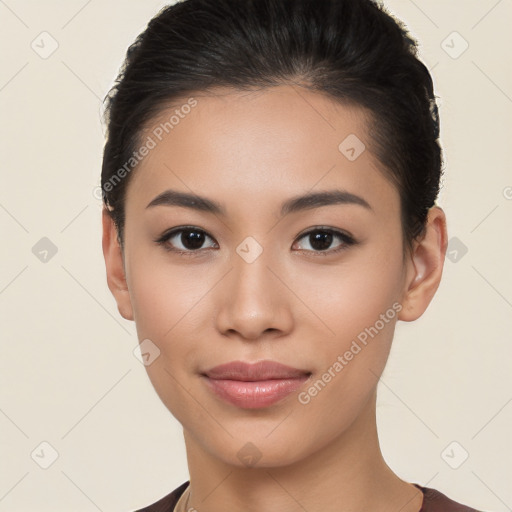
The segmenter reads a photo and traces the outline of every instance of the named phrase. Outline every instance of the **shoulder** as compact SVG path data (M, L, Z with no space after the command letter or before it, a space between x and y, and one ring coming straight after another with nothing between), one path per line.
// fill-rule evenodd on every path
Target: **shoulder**
M418 484L413 484L424 493L423 505L420 512L483 512L454 501L439 491L432 488L423 487ZM181 496L189 484L189 480L156 502L141 509L136 510L135 512L173 512L175 506Z
M176 504L183 493L189 484L188 480L170 493L160 499L156 502L141 509L137 510L133 512L172 512Z
M423 492L424 496L423 504L420 512L483 512L454 501L439 491L431 488L423 487L417 484L413 484Z

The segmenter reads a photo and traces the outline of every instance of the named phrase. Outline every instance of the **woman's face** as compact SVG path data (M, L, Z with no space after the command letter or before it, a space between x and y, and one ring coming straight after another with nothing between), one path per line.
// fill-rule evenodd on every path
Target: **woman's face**
M182 424L187 438L199 449L227 463L242 466L246 455L260 458L258 466L278 466L295 462L333 443L370 410L377 382L386 362L408 278L409 260L403 261L399 198L397 190L385 179L373 157L362 110L340 106L321 95L293 86L281 86L253 93L219 90L220 95L194 96L194 108L174 106L155 119L141 140L151 147L134 172L127 190L124 258L129 300L123 307L125 317L135 319L139 341L145 340L149 377L162 401ZM264 393L259 401L250 394L251 384L241 384L237 391L250 393L245 401L227 383L228 400L214 392L205 374L215 366L235 361L274 361L303 371L304 379L296 381L280 399ZM162 192L171 191L201 197L203 202L173 204L170 194L150 205ZM297 198L323 192L331 195L297 202ZM172 230L187 227L191 230L161 239ZM179 114L163 131L161 123L168 121L177 109ZM218 204L218 210L206 209L207 202Z

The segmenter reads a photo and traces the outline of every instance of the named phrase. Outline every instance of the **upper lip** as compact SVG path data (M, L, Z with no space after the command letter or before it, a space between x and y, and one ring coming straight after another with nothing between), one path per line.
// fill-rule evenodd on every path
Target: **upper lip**
M310 371L295 368L273 361L266 360L255 363L248 363L241 361L234 361L211 368L203 374L213 379L220 379L246 381L259 381L277 379L287 379L308 376L312 373Z

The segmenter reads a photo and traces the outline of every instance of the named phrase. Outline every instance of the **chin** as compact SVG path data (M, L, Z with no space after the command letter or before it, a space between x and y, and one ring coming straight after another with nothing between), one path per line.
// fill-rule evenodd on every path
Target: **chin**
M228 431L237 434L232 437L226 434L224 430L213 433L198 432L192 433L193 438L202 440L203 450L207 452L214 458L229 466L240 468L253 468L257 469L286 467L306 458L323 447L319 439L308 439L305 435L300 435L307 427L295 426L294 431L286 430L282 424L279 428L280 432L271 432L276 428L275 424L270 428L255 424L251 429L246 424L244 428L226 425Z

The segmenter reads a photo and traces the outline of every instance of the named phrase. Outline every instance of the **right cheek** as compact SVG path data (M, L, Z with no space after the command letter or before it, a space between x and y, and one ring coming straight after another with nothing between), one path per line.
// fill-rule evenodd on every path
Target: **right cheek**
M188 387L181 377L177 375L170 363L164 356L159 358L160 361L155 361L151 366L147 367L148 376L156 392L164 404L170 412L180 418L195 405L190 402L190 397L183 389L183 387Z
M172 304L169 303L169 299L163 291L158 283L153 283L152 279L144 279L142 276L141 279L133 283L130 292L135 313L137 319L142 326L150 326L154 329L167 318L171 321L172 311Z

